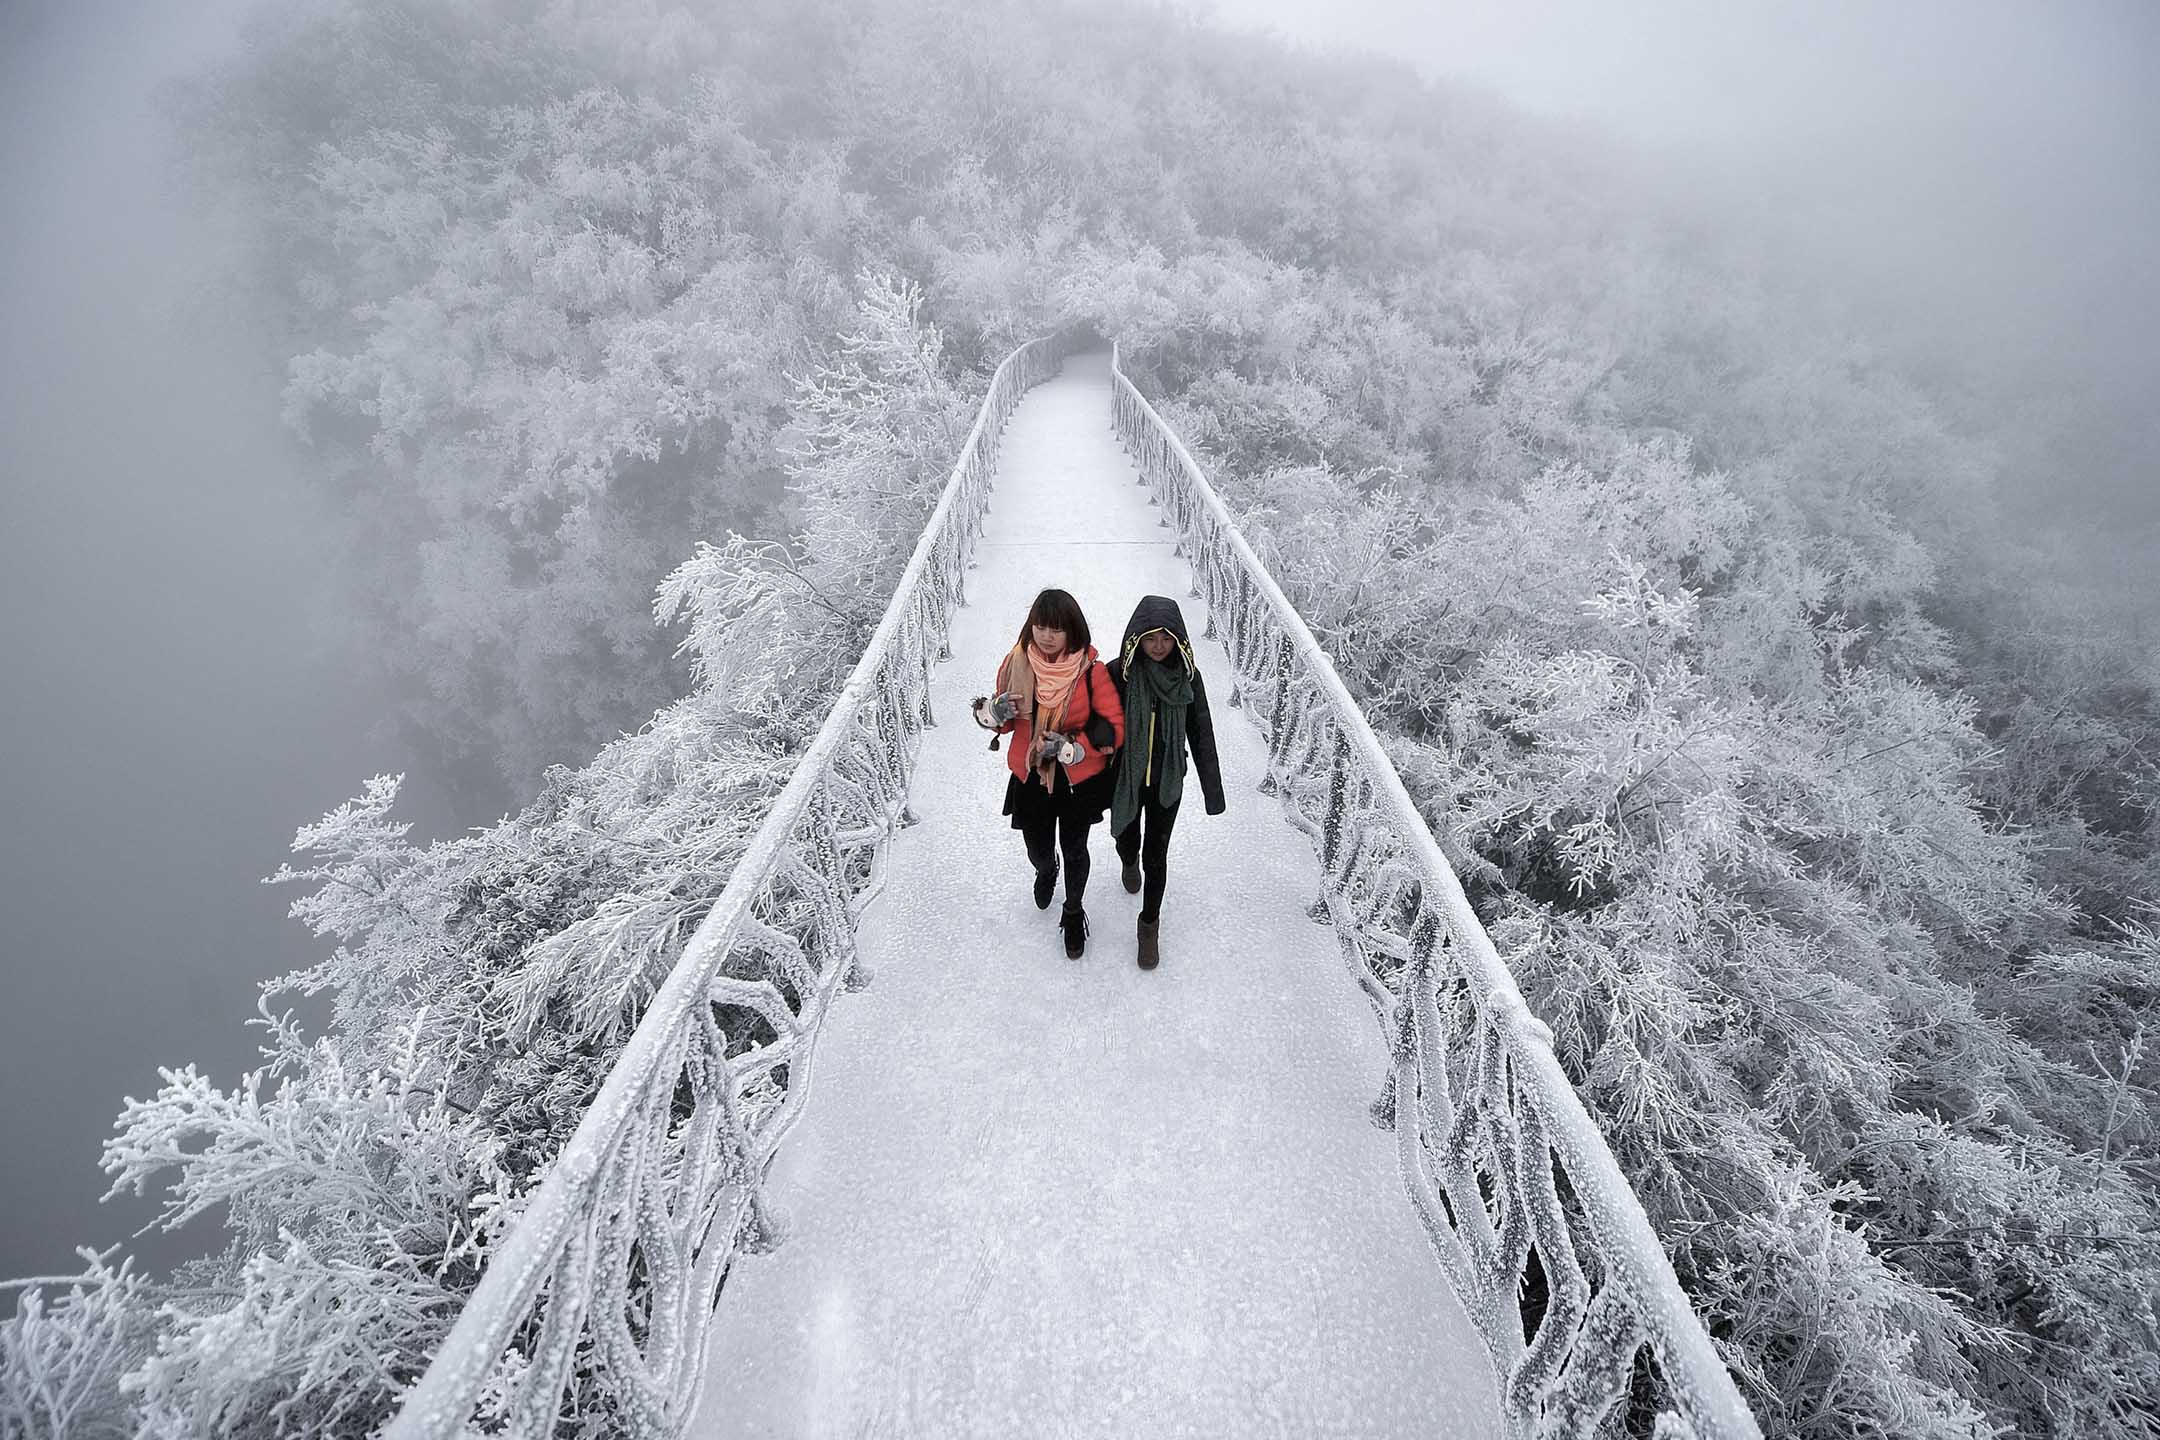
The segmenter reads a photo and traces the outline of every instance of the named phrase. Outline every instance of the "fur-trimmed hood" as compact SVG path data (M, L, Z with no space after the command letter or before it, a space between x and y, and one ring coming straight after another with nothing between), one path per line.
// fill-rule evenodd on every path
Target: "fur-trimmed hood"
M1157 595L1148 595L1138 601L1118 651L1121 673L1130 673L1142 637L1151 631L1160 629L1169 631L1176 641L1177 653L1182 657L1188 674L1198 673L1185 620L1177 600Z

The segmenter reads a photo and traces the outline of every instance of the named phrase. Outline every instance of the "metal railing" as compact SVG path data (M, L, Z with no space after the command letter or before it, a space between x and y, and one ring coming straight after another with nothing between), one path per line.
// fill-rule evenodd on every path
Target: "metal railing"
M807 1097L815 1041L836 992L866 982L855 954L855 919L881 883L883 842L911 819L905 804L916 740L931 720L929 667L946 656L946 635L982 525L1002 428L1026 389L1056 373L1072 342L1054 336L1019 346L997 369L958 460L870 643L712 909L690 939L575 1131L469 1298L443 1345L385 1433L392 1440L432 1440L475 1433L552 1436L574 1375L588 1371L637 1440L676 1435L697 1402L717 1292L734 1255L778 1239L760 1191L767 1166Z
M1373 1118L1394 1129L1408 1196L1448 1280L1481 1332L1495 1365L1509 1435L1575 1438L1650 1422L1659 1440L1741 1440L1761 1432L1693 1310L1629 1183L1552 1053L1550 1030L1532 1014L1378 741L1322 649L1252 550L1190 453L1125 375L1114 347L1112 378L1115 431L1174 528L1207 612L1207 635L1222 638L1236 670L1230 704L1246 703L1268 740L1263 792L1279 795L1289 821L1315 841L1325 878L1311 914L1332 924L1347 963L1378 1014L1394 1058Z

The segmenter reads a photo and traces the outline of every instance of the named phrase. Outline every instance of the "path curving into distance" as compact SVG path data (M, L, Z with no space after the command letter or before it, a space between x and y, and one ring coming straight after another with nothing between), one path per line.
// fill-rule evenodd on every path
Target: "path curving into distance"
M874 983L836 1004L818 1045L810 1100L772 1167L769 1190L787 1237L774 1252L739 1256L722 1295L694 1435L721 1437L1452 1437L1499 1436L1498 1396L1484 1345L1451 1293L1413 1217L1389 1136L1367 1118L1388 1064L1376 1022L1327 929L1305 916L1321 874L1309 844L1257 790L1265 749L1248 710L1229 707L1230 671L1171 539L1112 433L1107 353L1094 353L1030 392L1008 423L985 533L931 698L939 726L925 733L910 795L920 822L891 842L887 886L864 915L859 942ZM1075 593L1108 660L1140 595L1178 597L1210 687L1230 811L1206 817L1194 782L1174 833L1159 971L1134 965L1136 898L1123 891L1106 824L1093 831L1088 954L1068 961L1052 909L1036 911L1019 836L999 812L1007 771L967 713L1044 585Z

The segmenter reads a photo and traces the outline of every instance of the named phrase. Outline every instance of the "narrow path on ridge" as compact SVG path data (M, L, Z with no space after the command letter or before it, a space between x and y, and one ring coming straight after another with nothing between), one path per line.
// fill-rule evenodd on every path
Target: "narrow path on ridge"
M860 939L872 986L837 1003L817 1050L808 1107L773 1164L770 1192L787 1232L777 1251L738 1258L717 1313L697 1436L817 1437L1498 1436L1498 1404L1487 1354L1416 1228L1388 1136L1366 1117L1387 1064L1377 1026L1327 931L1303 913L1319 886L1318 860L1258 786L1265 751L1246 710L1229 708L1230 666L1189 589L1189 572L1111 431L1107 355L1088 354L1030 393L1009 422L985 534L932 696L939 727L926 732L910 796L921 821L893 841L886 888L865 914ZM1137 898L1123 891L1106 824L1092 831L1088 953L1068 961L1052 909L1036 911L1019 838L1000 811L1007 769L966 713L1044 585L1073 591L1107 660L1142 594L1179 598L1213 702L1230 811L1209 818L1192 786L1172 843L1159 971L1134 965Z

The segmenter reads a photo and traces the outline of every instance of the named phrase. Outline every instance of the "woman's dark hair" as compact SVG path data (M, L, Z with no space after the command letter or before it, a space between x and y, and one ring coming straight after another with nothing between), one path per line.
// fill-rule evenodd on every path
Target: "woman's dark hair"
M1068 652L1084 651L1091 643L1091 632L1079 604L1069 592L1053 588L1043 590L1037 595L1021 628L1017 643L1024 648L1030 643L1032 628L1039 625L1064 631Z

